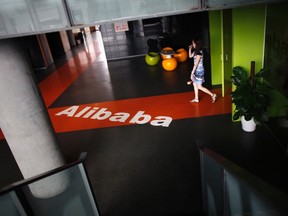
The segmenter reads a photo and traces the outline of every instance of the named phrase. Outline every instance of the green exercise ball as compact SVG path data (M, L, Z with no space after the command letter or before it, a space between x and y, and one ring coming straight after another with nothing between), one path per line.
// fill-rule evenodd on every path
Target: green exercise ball
M145 57L145 60L148 65L153 66L157 64L159 62L160 56L158 53L154 52L148 52Z

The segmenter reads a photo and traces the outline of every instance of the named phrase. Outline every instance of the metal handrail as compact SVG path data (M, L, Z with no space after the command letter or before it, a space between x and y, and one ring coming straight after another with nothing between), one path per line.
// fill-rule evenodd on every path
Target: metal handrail
M25 185L27 185L37 181L55 174L65 170L72 167L85 161L87 156L87 152L82 152L80 155L79 159L75 161L64 165L51 170L38 175L32 177L27 179L21 180L4 187L0 189L0 196L3 194L14 190Z

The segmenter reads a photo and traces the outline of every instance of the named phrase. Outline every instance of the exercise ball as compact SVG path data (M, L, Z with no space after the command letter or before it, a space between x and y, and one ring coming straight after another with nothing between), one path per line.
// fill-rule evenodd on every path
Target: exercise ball
M188 53L187 52L184 48L179 48L181 49L178 49L174 55L173 55L176 59L178 62L182 62L186 61L188 57Z
M167 71L171 71L175 69L177 66L177 60L173 57L165 59L162 60L162 64L163 68Z
M172 51L174 50L170 47L165 47L160 51L163 52L161 51L166 51L171 50ZM166 56L161 54L162 59L166 59L167 57Z
M145 57L145 60L148 65L152 66L156 65L159 61L160 57L158 53L154 52L148 52Z

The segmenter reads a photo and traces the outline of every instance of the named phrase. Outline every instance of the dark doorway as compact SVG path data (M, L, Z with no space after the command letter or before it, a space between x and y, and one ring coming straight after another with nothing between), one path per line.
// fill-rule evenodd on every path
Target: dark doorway
M47 33L46 35L50 48L51 53L54 59L57 59L55 58L61 56L66 53L65 52L59 32L55 32L51 33Z

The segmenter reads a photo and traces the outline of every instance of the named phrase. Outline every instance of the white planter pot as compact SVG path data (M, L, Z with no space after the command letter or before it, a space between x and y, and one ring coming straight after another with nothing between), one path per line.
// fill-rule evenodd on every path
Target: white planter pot
M241 118L242 129L247 132L251 132L255 131L256 127L256 124L253 118L251 120L247 121L245 119L243 115Z

